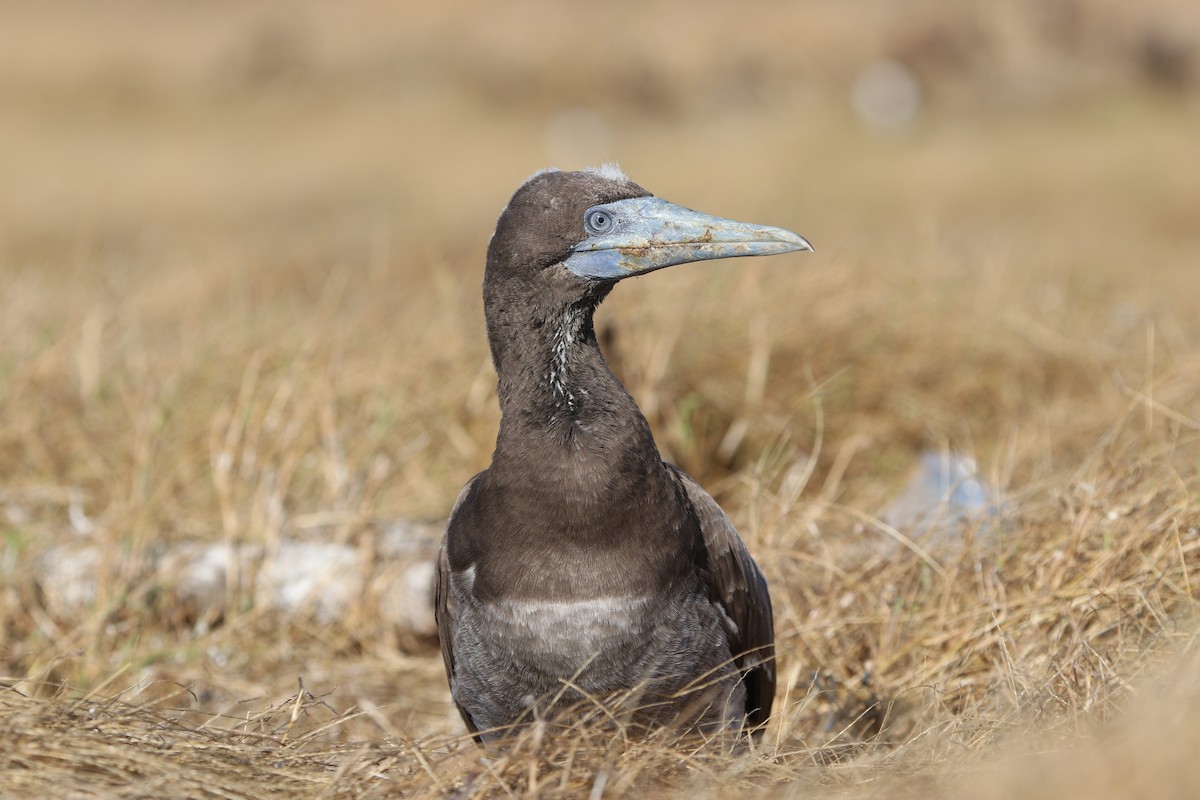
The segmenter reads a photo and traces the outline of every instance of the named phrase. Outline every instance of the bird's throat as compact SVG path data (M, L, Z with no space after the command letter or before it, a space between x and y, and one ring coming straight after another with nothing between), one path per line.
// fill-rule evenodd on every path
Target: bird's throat
M502 415L496 455L502 457L509 447L527 451L535 442L572 451L610 451L631 445L654 447L647 423L630 395L607 364L597 342L593 322L595 302L582 302L561 306L542 315L528 317L519 335L523 346L506 348L497 366L499 374L499 396Z

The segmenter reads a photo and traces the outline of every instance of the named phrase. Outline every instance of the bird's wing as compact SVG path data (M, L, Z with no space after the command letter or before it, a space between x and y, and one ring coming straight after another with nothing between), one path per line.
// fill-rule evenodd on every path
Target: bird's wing
M735 628L730 631L730 650L739 666L745 671L744 683L747 693L747 713L752 728L765 723L769 717L775 692L776 675L772 608L766 581L730 520L713 498L688 475L677 468L673 468L683 484L697 516L703 534L708 560L708 582L714 598L720 602Z
M450 584L451 572L449 561L447 543L444 537L436 563L436 569L434 613L439 635L440 646L448 681L453 689L454 673L453 631L454 627L455 603ZM449 518L451 522L460 507L475 485L485 473L481 472L470 479L461 491L454 505ZM463 706L456 701L455 704L469 731L474 735L478 733L478 729Z

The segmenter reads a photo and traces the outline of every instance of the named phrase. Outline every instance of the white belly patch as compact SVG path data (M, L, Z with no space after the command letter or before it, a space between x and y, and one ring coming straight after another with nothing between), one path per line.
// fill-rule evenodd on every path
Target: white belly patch
M473 603L480 634L513 653L534 663L541 661L567 661L579 669L595 656L644 638L648 630L654 627L651 596L642 593L557 599L503 598L484 603ZM474 567L455 576L456 590L470 593L474 579Z
M557 664L557 668L573 672L585 669L596 657L606 661L614 653L644 639L649 624L645 613L648 597L635 596L610 596L573 600L505 600L488 604L483 611L488 625L507 649L525 663L546 665Z

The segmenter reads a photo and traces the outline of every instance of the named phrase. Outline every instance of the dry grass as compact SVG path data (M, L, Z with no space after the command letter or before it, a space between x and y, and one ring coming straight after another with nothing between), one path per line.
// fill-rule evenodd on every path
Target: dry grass
M646 792L874 797L1192 797L1198 790L1196 640L1200 588L1200 187L1197 35L1188 3L1030 3L1007 4L773 3L705 8L682 19L669 6L617 5L585 26L564 4L459 8L134 4L9 9L0 35L0 508L0 795L70 797L643 796ZM657 194L715 213L793 227L815 241L815 257L683 268L620 287L601 312L611 358L649 416L664 451L719 495L769 576L777 609L781 690L764 744L746 756L584 727L564 736L534 728L501 754L465 745L433 647L372 613L367 598L338 624L268 612L233 568L219 608L180 603L167 577L145 569L155 554L188 541L273 546L284 538L342 542L368 551L390 519L443 517L463 481L487 462L497 420L477 290L486 236L509 191L547 161L573 166L613 157ZM874 517L924 449L967 451L1008 498L1001 514L955 540L904 546ZM885 54L907 62L925 93L921 118L899 135L872 134L852 116L847 96L862 66ZM96 595L81 609L61 600L77 587L34 580L53 547L83 541L101 545Z

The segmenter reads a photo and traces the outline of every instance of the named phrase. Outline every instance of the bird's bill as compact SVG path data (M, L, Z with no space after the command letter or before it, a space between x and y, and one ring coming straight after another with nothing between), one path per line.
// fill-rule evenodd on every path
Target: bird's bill
M687 262L745 256L772 255L813 249L806 239L788 230L731 220L705 214L651 196L617 201L588 209L584 217L599 210L611 215L611 228L605 232L590 234L563 263L575 274L588 279L612 281Z

